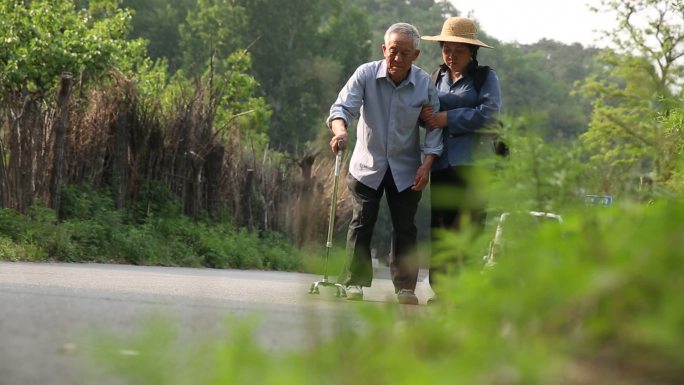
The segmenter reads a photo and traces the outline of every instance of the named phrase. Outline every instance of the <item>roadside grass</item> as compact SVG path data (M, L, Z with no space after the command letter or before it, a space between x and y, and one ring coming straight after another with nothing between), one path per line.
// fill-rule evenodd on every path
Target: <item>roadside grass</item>
M361 384L386 385L445 384L562 384L671 385L684 383L684 357L680 352L684 341L684 263L684 202L664 201L649 205L635 204L580 208L564 215L563 224L548 222L532 226L512 218L506 225L503 252L493 268L482 269L480 250L471 250L472 258L463 266L458 277L445 276L436 290L442 300L436 305L408 314L401 305L359 306L363 328L339 328L331 337L315 338L308 345L277 352L256 342L253 320L233 320L226 324L226 336L210 341L199 341L189 346L178 346L173 322L143 326L141 334L132 337L112 336L93 344L94 357L104 371L114 374L127 384ZM136 355L121 355L121 348L135 346Z
M11 209L0 209L0 260L15 261L41 261L119 263L145 265L277 270L298 271L302 269L302 253L283 236L273 232L256 233L229 224L204 220L194 221L180 214L179 203L169 196L164 200L152 199L150 204L139 203L127 210L116 210L113 201L106 192L96 191L88 186L71 186L64 191L63 207L59 221L54 210L35 204L25 216Z

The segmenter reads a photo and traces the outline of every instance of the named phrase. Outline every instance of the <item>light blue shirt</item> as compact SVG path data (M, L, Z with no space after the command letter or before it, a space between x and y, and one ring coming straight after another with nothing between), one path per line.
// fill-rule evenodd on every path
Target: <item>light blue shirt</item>
M366 186L377 190L389 166L398 191L402 191L412 186L418 169L422 162L421 154L425 155L432 154L439 156L442 151L442 129L431 129L426 132L424 143L421 149L418 120L422 106L431 105L435 111L439 111L439 101L436 89L429 75L417 66L413 65L406 79L397 85L389 78L385 61L381 60L360 65L340 92L336 101L331 107L327 123L329 128L334 119L342 118L347 126L354 119L358 118L356 144L351 157L349 168L351 175Z

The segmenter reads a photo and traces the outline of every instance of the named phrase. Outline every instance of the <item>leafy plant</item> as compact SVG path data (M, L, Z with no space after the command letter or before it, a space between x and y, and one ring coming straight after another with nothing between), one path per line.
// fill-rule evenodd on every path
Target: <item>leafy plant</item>
M163 323L165 333L158 333L158 327L143 327L140 335L132 338L110 336L105 343L93 343L101 364L129 384L188 384L200 382L206 384L295 384L310 383L349 384L544 384L559 383L573 385L592 383L677 385L684 377L684 360L678 350L684 340L684 305L677 295L682 289L684 238L684 204L677 201L662 201L651 205L629 204L610 207L586 207L566 216L563 223L543 223L507 233L514 238L494 268L483 271L476 263L469 266L457 277L445 277L440 302L433 308L408 314L396 305L359 304L351 322L341 322L327 338L307 324L316 341L290 350L273 350L256 342L252 319L234 320L226 324L226 333L216 340L190 343L180 341L170 320ZM133 346L140 355L124 357L115 353L120 346ZM509 229L516 230L516 223L511 221Z
M116 66L122 69L131 69L133 61L129 58L141 53L142 42L126 40L131 13L123 9L116 9L107 17L98 18L86 9L77 11L73 2L54 0L45 1L0 1L0 13L4 14L0 24L0 82L6 90L19 91L25 88L42 93L53 88L56 80L64 71L79 74L84 71L89 75L100 74L111 66Z

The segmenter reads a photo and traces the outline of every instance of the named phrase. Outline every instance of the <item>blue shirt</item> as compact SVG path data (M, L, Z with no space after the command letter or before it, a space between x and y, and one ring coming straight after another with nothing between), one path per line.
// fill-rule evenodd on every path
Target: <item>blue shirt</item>
M436 83L440 102L441 111L447 111L447 126L444 130L443 135L444 150L441 157L433 163L433 170L443 169L451 166L472 165L479 159L495 156L492 140L491 130L489 125L494 122L501 108L501 96L499 79L495 71L490 69L479 93L475 90L474 81L474 73L477 62L473 61L460 79L455 82L451 81L450 73L444 69L439 72Z
M377 190L389 166L398 191L402 191L412 186L418 169L422 162L421 154L429 154L440 155L442 151L442 129L428 130L425 136L424 144L421 150L418 120L422 106L431 104L436 112L439 108L437 92L430 76L417 66L413 65L406 79L397 85L389 78L385 61L381 60L361 65L350 78L339 94L337 99L331 107L327 123L329 128L333 119L342 118L347 126L354 119L358 118L356 143L350 160L349 171L352 176L368 187Z

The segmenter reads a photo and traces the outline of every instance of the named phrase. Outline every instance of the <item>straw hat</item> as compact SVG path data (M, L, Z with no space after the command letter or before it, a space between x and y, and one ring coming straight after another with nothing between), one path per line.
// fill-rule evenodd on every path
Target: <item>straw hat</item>
M463 17L451 17L446 19L443 25L442 30L440 35L432 36L422 36L422 39L426 40L464 43L487 48L494 48L477 39L477 28L474 22L467 18Z

